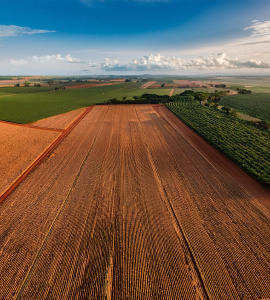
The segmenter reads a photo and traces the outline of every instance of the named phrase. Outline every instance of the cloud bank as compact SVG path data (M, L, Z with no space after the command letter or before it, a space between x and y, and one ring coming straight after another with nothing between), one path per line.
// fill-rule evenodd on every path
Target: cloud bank
M251 22L254 23L250 26L243 29L246 30L252 30L251 36L254 37L261 36L265 36L270 35L270 21L263 22L257 21L259 20L255 20Z
M55 32L57 31L44 30L36 29L32 29L28 27L23 27L12 25L0 25L0 37L17 36L26 35L24 34L30 35L34 34L47 33Z
M15 66L22 66L28 64L34 64L32 63L39 64L44 64L48 65L58 63L81 63L81 61L79 59L71 57L71 55L69 54L64 57L63 58L61 54L58 54L54 55L49 55L39 56L41 57L35 56L29 57L26 59L22 59L18 60L10 59L10 63Z
M208 58L201 56L197 58L191 59L183 60L179 58L171 57L166 58L160 54L147 56L143 56L143 58L139 59L133 59L133 61L125 64L121 64L117 61L111 61L107 58L101 65L101 70L108 71L175 71L180 71L189 69L206 70L234 69L251 68L261 69L270 68L270 64L262 62L258 60L250 60L245 62L241 62L238 58L232 59L228 58L225 53L218 53L217 55Z
M71 57L71 55L69 54L63 58L61 54L57 54L55 55L47 55L39 57L35 56L32 57L32 60L37 61L44 64L44 63L53 62L58 62L75 63L81 63L81 61L79 59Z

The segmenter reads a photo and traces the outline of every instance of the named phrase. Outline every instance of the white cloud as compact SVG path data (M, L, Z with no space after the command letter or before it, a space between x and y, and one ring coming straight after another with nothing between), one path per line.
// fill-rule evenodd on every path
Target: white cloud
M107 71L172 71L178 71L190 69L205 70L235 69L250 68L255 68L259 69L270 68L270 64L262 62L261 61L252 59L244 62L239 61L237 58L233 59L228 58L225 53L219 53L215 56L209 57L208 58L201 56L197 58L191 59L182 60L181 58L169 57L165 58L159 54L155 55L145 56L140 59L133 59L133 61L129 63L123 64L114 61L112 62L106 58L105 63L101 64L101 69Z
M64 64L68 63L72 64L77 63L81 63L79 59L71 57L70 53L64 57L63 58L61 54L57 54L55 55L46 55L38 57L39 56L33 56L29 57L26 59L20 59L18 60L10 59L10 64L17 67L23 66L27 64L28 64L28 67L42 65L42 69L44 65L49 67L56 66L60 64Z
M79 59L71 57L71 55L69 54L63 58L61 54L57 54L55 55L46 55L38 57L33 55L32 60L40 62L44 64L44 63L53 62L58 62L75 63L80 63L81 61Z
M90 67L94 68L102 66L100 65L102 64L94 63L89 62Z
M244 28L244 30L252 30L252 32L251 36L254 37L261 36L265 36L270 35L270 21L263 22L257 21L259 20L255 20L251 22L254 24L248 27Z
M28 62L28 61L23 59L17 60L10 59L10 63L13 65L17 66L21 66L29 63Z
M15 36L20 36L26 34L31 35L33 34L44 33L57 32L55 31L34 29L32 29L28 27L23 27L12 25L0 25L0 37Z

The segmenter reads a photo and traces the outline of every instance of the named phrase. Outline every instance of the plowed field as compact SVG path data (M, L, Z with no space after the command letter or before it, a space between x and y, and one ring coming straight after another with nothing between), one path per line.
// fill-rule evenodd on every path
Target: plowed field
M96 106L86 115L46 161L41 164L0 206L0 299L143 299L217 299L262 299L270 297L270 241L269 192L263 189L231 163L227 166L226 159L191 131L163 106L138 105Z
M85 110L85 108L80 108L82 109L73 110L73 111L47 118L40 120L34 123L32 123L33 126L40 127L52 128L61 129L65 129Z
M23 173L43 151L51 145L51 144L60 134L59 132L30 128L13 124L6 123L0 121L0 172L1 176L0 185L0 196L4 193L7 188Z

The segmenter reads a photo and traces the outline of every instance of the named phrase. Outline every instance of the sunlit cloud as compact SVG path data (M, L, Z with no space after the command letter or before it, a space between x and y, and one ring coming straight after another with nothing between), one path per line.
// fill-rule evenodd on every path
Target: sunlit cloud
M219 53L215 56L209 57L205 57L201 56L197 58L184 60L180 58L173 57L169 57L165 58L159 54L155 55L145 56L139 59L133 59L131 63L122 64L117 61L111 61L107 58L100 68L105 71L172 71L178 71L190 69L205 70L214 70L231 69L254 68L260 69L270 68L270 64L262 62L261 61L252 59L244 62L241 62L238 58L232 59L228 58L225 53Z
M252 30L251 36L253 37L262 36L270 35L270 21L263 22L257 21L259 20L255 20L251 22L254 23L250 26L243 29L246 30Z
M45 65L49 65L65 63L77 64L82 62L77 58L71 57L71 55L69 54L64 57L63 58L61 54L58 54L54 55L46 55L38 57L39 56L33 56L29 57L26 59L21 59L17 60L13 59L10 59L10 63L11 65L19 67L28 64L29 66L34 65L40 64Z
M15 66L20 66L28 64L28 61L24 59L16 60L10 59L10 63Z
M57 54L55 55L46 55L38 57L39 56L34 56L33 55L32 60L37 61L43 63L54 62L58 62L75 63L81 63L80 59L71 57L71 55L69 54L63 58L61 54Z

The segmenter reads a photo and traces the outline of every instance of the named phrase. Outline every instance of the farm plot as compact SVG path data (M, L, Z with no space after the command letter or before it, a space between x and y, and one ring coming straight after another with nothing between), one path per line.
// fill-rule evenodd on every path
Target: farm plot
M140 86L142 87L139 88L144 89L145 89L151 86L152 85L153 85L157 82L155 81L150 81L146 83Z
M43 151L50 146L53 141L60 135L60 133L51 131L36 129L0 122L0 134L1 138L0 143L0 172L1 176L0 187L0 197L4 192Z
M201 299L260 299L270 297L270 271L269 266L270 252L269 210L245 190L214 161L209 161L191 144L185 133L164 106L135 105L115 106L96 106L75 128L45 162L37 169L2 203L0 213L0 273L0 299Z
M82 113L85 109L86 108L82 108L73 111L47 118L40 120L34 123L32 123L32 126L41 127L51 128L60 129L65 129Z

